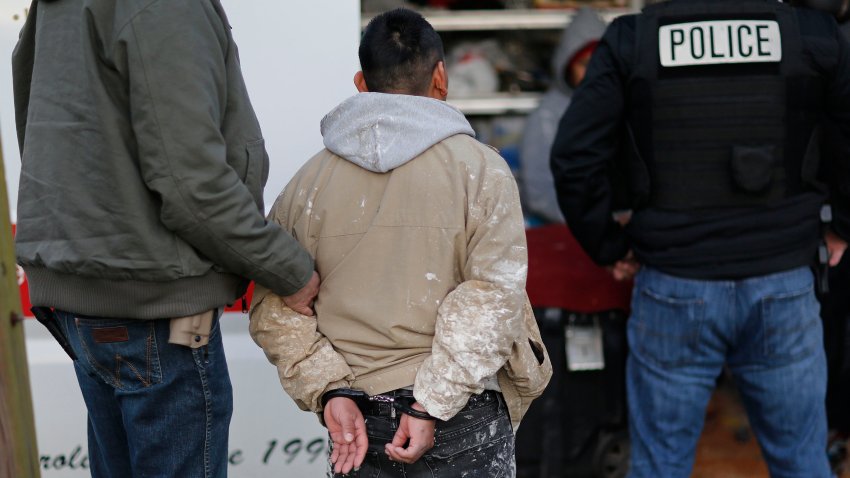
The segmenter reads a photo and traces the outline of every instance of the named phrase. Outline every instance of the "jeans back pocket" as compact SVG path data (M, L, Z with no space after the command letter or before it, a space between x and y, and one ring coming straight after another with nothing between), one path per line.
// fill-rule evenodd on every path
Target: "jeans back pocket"
M143 320L119 320L78 318L75 322L85 359L93 372L108 384L115 388L127 391L145 388L161 382L162 376L160 364L155 321Z
M646 288L639 291L634 298L632 317L628 320L629 341L634 355L662 366L671 367L685 364L694 360L704 320L704 301L700 298L688 298L668 297Z
M814 294L813 287L810 286L801 290L765 297L761 300L760 315L764 357L775 363L776 360L793 360L810 354L823 347L820 316L818 302Z

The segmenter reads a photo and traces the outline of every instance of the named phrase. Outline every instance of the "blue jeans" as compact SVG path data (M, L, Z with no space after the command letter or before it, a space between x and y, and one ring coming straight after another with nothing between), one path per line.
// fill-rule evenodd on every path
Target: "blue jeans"
M677 278L645 267L636 277L628 335L630 346L627 373L632 451L631 478L659 478L688 477L692 469L696 445L703 426L705 410L725 363L733 375L772 477L831 477L825 449L827 431L825 409L826 368L818 303L813 291L813 275L807 267L764 276L734 281L708 281Z
M389 478L394 477L417 478L513 478L516 473L513 430L504 400L499 392L486 392L479 395L473 395L465 407L448 421L436 421L435 445L421 458L411 465L391 461L385 453L385 444L391 442L398 428L401 414L391 412L391 406L375 405L380 411L365 415L369 446L365 460L358 471L344 475L335 473L334 477L366 478Z
M75 362L76 375L88 410L88 445L92 478L166 477L171 478L226 477L228 435L232 406L232 393L218 320L214 323L208 346L196 349L168 343L170 320L109 319L85 317L57 311L58 317L78 358Z

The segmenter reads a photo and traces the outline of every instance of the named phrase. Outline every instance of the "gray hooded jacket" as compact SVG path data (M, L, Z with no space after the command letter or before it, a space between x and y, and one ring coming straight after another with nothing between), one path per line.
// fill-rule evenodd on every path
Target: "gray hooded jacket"
M520 179L524 206L527 211L547 221L563 223L564 219L557 202L553 178L549 165L551 148L557 131L560 119L569 106L572 91L563 72L571 58L588 44L601 38L606 28L606 23L590 8L586 7L578 10L573 19L564 32L552 60L553 85L542 98L539 107L528 117L522 141L520 155L521 172Z
M243 291L248 277L284 296L303 288L312 275L313 261L292 237L263 218L262 192L269 170L263 138L244 84L230 27L218 0L61 0L34 2L13 57L15 108L22 162L18 207L17 255L28 276L32 303L92 316L150 319L192 315L234 301Z
M325 147L330 151L367 170L379 173L385 173L401 166L441 141L457 134L476 136L465 116L456 108L443 101L418 96L377 93L361 93L351 97L332 110L321 122L321 130Z

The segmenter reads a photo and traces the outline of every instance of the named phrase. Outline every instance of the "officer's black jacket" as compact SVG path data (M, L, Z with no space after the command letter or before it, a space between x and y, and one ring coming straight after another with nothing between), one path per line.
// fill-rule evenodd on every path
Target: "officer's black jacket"
M822 154L821 171L829 190L813 186L770 206L688 211L667 210L642 204L617 204L616 196L623 195L629 200L627 181L621 184L614 179L629 175L621 159L629 146L628 135L630 81L635 55L637 15L618 17L609 27L594 54L585 78L563 118L553 147L551 163L560 205L572 232L589 255L599 264L613 264L632 249L641 263L678 276L705 279L751 277L814 264L822 234L819 216L820 205L828 198L833 208L833 230L846 240L850 238L850 45L840 33L834 20L826 14L812 10L795 8L795 16L800 28L804 60L822 76L826 123L823 128L831 133L828 144L832 147ZM624 229L611 218L613 210L634 207L633 219Z

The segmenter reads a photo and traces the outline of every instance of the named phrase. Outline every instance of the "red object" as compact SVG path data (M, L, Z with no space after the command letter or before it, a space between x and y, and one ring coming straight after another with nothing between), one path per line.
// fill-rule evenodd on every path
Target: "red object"
M19 287L21 309L25 317L33 318L33 316L30 310L32 306L31 305L29 299L28 283L24 279L24 281ZM12 234L14 238L16 230L16 225L12 223Z
M245 294L241 299L237 299L235 303L231 305L226 307L225 312L237 312L241 313L243 310L243 299L244 301L244 308L246 309L250 307L254 290L254 282L251 282Z
M548 225L526 230L528 247L529 265L527 285L526 289L533 307L554 307L582 313L591 313L614 309L629 310L632 283L615 281L609 271L596 265L582 249L565 225Z
M585 55L590 56L595 50L599 43L599 40L592 40L575 53L573 55L569 60L566 67L565 71L568 71L572 68L573 64Z
M243 308L243 299L245 308L250 306L255 283L251 282L243 298L237 299L235 303L225 309L228 312L242 312ZM19 288L20 292L20 299L23 313L27 317L33 317L32 313L30 310L32 306L29 299L28 283L25 279ZM12 228L13 237L14 235L16 228L13 223Z

